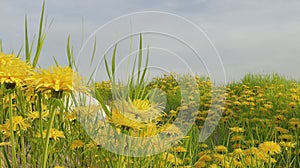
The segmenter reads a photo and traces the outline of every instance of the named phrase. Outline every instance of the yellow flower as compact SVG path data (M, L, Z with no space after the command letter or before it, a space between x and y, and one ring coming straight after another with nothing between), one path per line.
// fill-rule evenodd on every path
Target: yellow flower
M31 126L24 120L22 116L13 116L12 119L13 127L12 125L13 131L26 130ZM5 124L7 128L10 128L10 123L8 119Z
M77 116L75 112L71 112L73 113L68 113L66 117L69 121L73 121L77 119Z
M210 162L212 159L210 155L204 155L200 157L199 160L199 161Z
M229 132L234 133L242 133L246 131L242 128L238 127L232 127L228 129L231 131Z
M236 156L245 154L244 153L244 151L240 148L236 148L238 149L234 149L233 154Z
M58 66L60 67L52 67L48 70L45 70L41 69L37 72L35 73L31 76L25 79L28 84L29 85L39 91L45 91L49 90L56 91L72 91L78 89L84 85L81 85L82 80L80 76L69 67L62 67Z
M177 147L173 147L171 150L174 152L179 152L177 153L182 152L184 152L182 153L187 152L186 148L185 148L181 146L175 146Z
M278 139L281 140L285 141L289 141L293 139L293 135L287 134L282 135L278 136Z
M243 136L237 135L232 137L231 136L230 142L234 142L238 141L243 140Z
M72 150L73 149L77 149L83 147L84 143L80 140L74 140L72 144L71 145Z
M118 100L120 101L115 101L114 106L112 109L112 116L108 119L109 121L117 126L126 127L135 130L141 129L142 127L146 127L148 123L163 113L162 109L159 105L153 104L152 104L147 100L146 100L137 99L132 101L130 100L126 101Z
M226 157L222 154L213 154L213 157L216 161L220 163L224 162L225 158Z
M39 112L35 111L36 112L29 113L28 116L30 118L33 120L38 119L40 116ZM47 110L46 112L42 112L41 117L43 120L46 120L47 116L48 118L49 113Z
M63 132L58 130L54 128L51 128L50 133L50 134L49 138L54 140L56 141L60 139L58 138L65 138L64 134ZM46 136L47 130L44 130L43 133L43 138L47 137ZM40 137L40 133L35 134L38 136L36 137Z
M218 145L220 146L216 146L214 149L216 152L225 153L228 151L226 147L222 145Z
M53 168L65 168L62 166L56 166Z
M3 146L11 146L11 142L0 142L0 147Z
M290 148L295 148L295 147L297 143L295 142L280 142L279 145L281 146L286 150L288 150Z
M147 100L136 99L132 101L132 105L138 110L148 110L151 106L150 107L150 102L151 101Z
M91 141L85 146L88 148L92 148L97 147L97 144L95 142Z
M162 157L162 159L166 160L166 161L175 165L179 165L182 164L183 161L179 158L170 153L164 152L166 153L163 153L161 157Z
M0 52L0 84L6 84L14 86L23 86L23 81L26 77L32 73L32 69L27 63L23 61L15 55L13 54L5 54Z
M292 108L293 108L297 105L296 104L295 102L291 102L287 105L290 106Z
M273 155L274 154L279 154L281 152L281 148L280 145L274 142L270 141L266 141L266 142L260 144L259 147L260 150L267 154Z
M211 168L218 168L220 167L216 164L212 164L208 167Z
M203 143L198 145L200 146L198 147L203 148L207 148L209 146L207 144Z
M197 163L196 161L195 168L205 168L206 164L204 161L198 161Z
M290 131L281 127L274 127L276 131L277 131L281 134L286 134Z
M163 125L160 129L161 133L167 134L170 135L181 135L182 133L180 129L180 127L179 129L176 125L172 124L167 124Z
M134 121L136 120L131 120L126 116L125 115L114 108L112 110L112 114L111 118L108 118L108 121L114 124L115 126L129 128L129 129L138 130L142 128L145 125L139 122Z

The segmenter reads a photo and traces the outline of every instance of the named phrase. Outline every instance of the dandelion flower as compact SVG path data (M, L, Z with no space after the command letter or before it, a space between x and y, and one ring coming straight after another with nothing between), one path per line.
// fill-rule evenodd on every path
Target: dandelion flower
M57 66L59 67L52 67L48 70L46 70L40 69L40 70L24 80L32 87L39 91L45 91L49 90L58 92L59 91L72 91L76 89L80 89L83 85L81 85L81 77L69 67L63 67Z
M295 148L295 147L297 143L295 142L281 142L278 144L286 150L293 148Z
M289 141L293 139L293 135L287 134L282 135L278 136L278 139L281 140L285 141Z
M230 138L230 142L234 142L238 141L243 140L243 136L237 135L235 136L234 136Z
M238 127L232 127L228 129L231 131L229 132L234 133L242 133L246 131L242 128Z
M197 163L196 161L195 168L205 168L206 167L206 163L203 161L198 161Z
M5 146L11 146L11 142L0 142L0 147Z
M5 54L0 52L0 84L4 84L7 86L5 87L23 86L24 84L24 79L29 76L32 72L32 68L25 62L20 59L21 58L16 57L16 55L12 54Z
M171 150L174 152L182 153L187 152L186 148L185 148L181 146L176 146L177 147L173 147Z
M228 151L226 147L222 145L218 145L220 146L217 146L213 149L217 152L222 153L226 153Z
M280 133L281 134L286 134L290 131L281 127L274 127L276 131Z
M49 138L54 140L56 141L60 139L58 138L65 138L65 137L63 132L58 130L54 128L51 128L50 133L50 134ZM44 130L42 134L43 134L43 138L47 137L46 136L47 130ZM35 134L38 136L36 137L40 137L40 133Z
M200 157L199 160L199 161L210 162L212 159L210 155L204 155Z
M267 142L262 143L259 145L259 149L264 152L271 155L275 154L279 154L281 152L281 148L280 145L274 142L270 141L265 141Z
M26 129L30 127L30 126L25 120L22 116L13 116L12 118L12 122L13 126L12 124L13 131L26 130L28 130ZM7 122L5 123L7 128L10 128L10 123L7 119Z
M150 123L153 119L164 113L159 105L151 104L149 100L145 100L137 99L136 100L132 100L124 101L120 100L115 102L114 105L115 105L112 109L112 116L108 119L109 121L117 126L125 127L130 128L136 130L140 129L145 126L146 126L146 123Z
M162 159L166 160L166 161L175 165L179 165L182 164L183 161L181 159L170 153L165 152L165 153L162 154Z
M163 125L160 129L162 133L170 135L178 135L182 134L181 130L176 125L172 124L167 124Z
M73 149L77 149L83 147L84 143L80 140L74 140L72 144L71 145L72 150Z
M36 111L35 112L29 113L28 116L30 118L33 120L40 118L40 113ZM49 112L47 111L43 112L42 111L41 118L44 120L46 120L47 116L48 118Z

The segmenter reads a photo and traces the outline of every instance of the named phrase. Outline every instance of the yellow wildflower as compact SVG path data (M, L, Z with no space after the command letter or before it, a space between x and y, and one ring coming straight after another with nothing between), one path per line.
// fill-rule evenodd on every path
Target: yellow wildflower
M84 143L80 140L74 140L71 145L72 150L73 149L77 149L83 147Z
M195 168L205 168L206 167L206 163L203 161L198 161L197 163L196 161Z
M229 132L234 133L242 133L246 131L242 128L238 127L232 127L228 129L231 131Z
M276 131L277 131L281 134L286 134L290 131L281 127L274 127Z
M73 91L74 89L78 89L82 88L81 81L82 80L80 76L69 67L62 67L58 66L60 67L52 67L48 70L44 70L42 69L35 73L31 76L25 79L27 81L28 85L34 88L39 91L45 91L49 90L56 91Z
M289 141L293 139L293 135L287 134L282 135L278 136L278 139L281 140L285 141Z
M267 142L262 143L259 145L259 149L264 152L271 155L280 153L281 151L280 145L274 142L270 141L265 141Z
M174 152L179 152L177 153L181 152L179 153L183 152L181 153L187 152L186 148L185 148L181 146L177 146L170 149Z
M0 142L0 147L3 146L11 146L11 142Z
M281 146L286 150L290 149L291 148L295 148L295 147L297 143L295 142L280 142L279 145Z
M228 151L226 147L222 145L218 145L220 146L216 146L214 149L216 152L225 153Z
M65 137L63 132L58 130L54 128L53 127L50 131L50 134L49 138L54 140L56 141L60 139L58 138L65 138ZM46 136L47 130L44 130L43 133L43 138L47 137ZM35 134L38 136L36 137L40 137L40 133Z
M30 118L33 120L38 119L40 116L39 112L35 111L36 112L29 113L28 116ZM49 112L47 111L43 112L42 111L41 118L44 120L46 120L47 116L48 118Z
M234 136L230 138L230 142L234 142L238 141L243 140L243 136L237 135L235 136Z
M163 153L161 157L162 157L162 159L166 160L166 161L175 165L179 165L182 164L183 161L179 158L170 153L164 152L166 153Z
M210 162L212 159L210 155L204 155L200 157L199 160L199 161Z
M12 118L12 122L13 126L12 124L13 131L26 130L31 126L24 120L22 116L13 116ZM10 123L8 119L5 124L7 128L10 128Z
M7 84L13 86L11 87L18 86L22 86L24 85L23 81L26 77L32 73L32 69L27 63L23 61L15 55L13 54L5 54L0 52L0 84Z

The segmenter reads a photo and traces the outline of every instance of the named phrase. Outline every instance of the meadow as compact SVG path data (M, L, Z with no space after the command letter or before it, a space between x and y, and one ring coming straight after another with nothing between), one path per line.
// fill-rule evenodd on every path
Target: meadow
M128 76L128 84L119 83L115 77L116 53L112 55L111 63L105 58L106 71L110 81L91 81L87 85L76 71L73 53L68 39L67 50L68 66L62 66L58 64L46 69L37 66L47 31L44 22L44 8L43 6L36 46L28 40L27 17L25 21L25 35L24 60L21 51L15 54L4 52L0 46L0 167L27 167L40 168L53 167L57 168L66 167L172 167L186 168L191 167L201 168L228 167L254 168L259 167L300 167L300 84L298 80L289 79L277 74L247 74L239 81L231 82L223 86L217 86L207 77L185 74L163 74L146 81L147 68L142 69L142 64L147 66L149 54L142 53L142 34L140 38L139 51L131 71L138 71L137 76ZM134 137L147 138L159 134L177 142L164 150L153 155L147 155L147 151L163 148L159 142L155 145L143 144L144 156L134 157L130 156L131 145L111 135L112 130L116 134L128 135ZM95 97L100 105L92 106L76 102L74 97L76 92L84 93ZM209 123L207 127L215 125L212 134L203 142L198 140L205 123ZM183 118L181 125L192 124L185 135L176 124L178 118ZM104 147L111 145L117 149L125 148L123 154L111 152ZM100 109L105 113L105 117L97 118ZM113 130L105 129L109 125ZM99 137L99 131L103 136Z

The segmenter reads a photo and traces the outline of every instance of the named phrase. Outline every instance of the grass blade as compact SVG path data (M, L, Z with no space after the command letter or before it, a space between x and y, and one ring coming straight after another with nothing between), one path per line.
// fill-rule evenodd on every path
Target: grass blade
M92 57L90 62L90 66L91 66L94 60L94 58L96 51L97 43L96 38L95 36L93 50Z
M27 16L25 16L25 50L26 62L29 63L30 63L31 51L32 47L31 50L29 44L28 29L28 25Z

